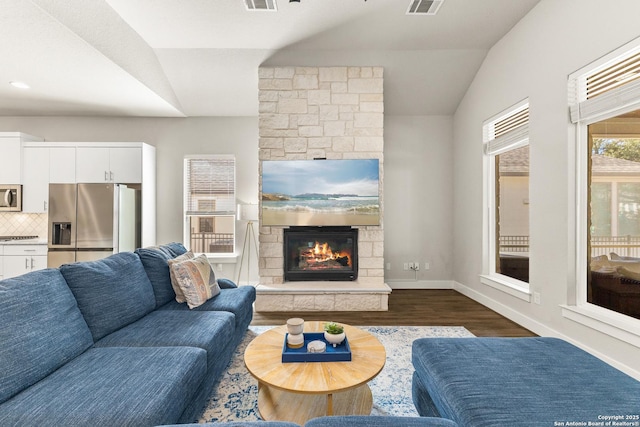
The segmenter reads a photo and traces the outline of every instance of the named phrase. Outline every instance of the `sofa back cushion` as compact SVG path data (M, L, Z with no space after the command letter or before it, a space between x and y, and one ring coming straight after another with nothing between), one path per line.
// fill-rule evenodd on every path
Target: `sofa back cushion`
M180 243L175 242L163 245L136 249L135 253L139 256L150 281L153 287L157 308L173 300L176 296L171 281L168 260L173 259L187 252L186 248Z
M187 252L187 250L182 243L176 242L172 242L161 246L161 248L162 248L168 251L175 257L179 256Z
M138 255L128 252L122 252L97 261L81 262L62 265L60 269L76 299L95 341L141 318L155 308L155 299L153 289Z
M0 281L0 404L19 392L39 381L93 345L91 333L78 307L75 299L58 269L47 269Z
M135 253L139 256L144 267L146 273L152 285L156 303L156 307L160 307L175 298L175 294L171 284L168 264L168 260L175 258L177 256L165 245L163 246L156 246L136 249Z

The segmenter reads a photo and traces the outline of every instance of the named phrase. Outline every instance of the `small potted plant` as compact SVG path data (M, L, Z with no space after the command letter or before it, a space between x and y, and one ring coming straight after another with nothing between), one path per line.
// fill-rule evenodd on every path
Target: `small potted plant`
M324 339L335 347L339 344L343 342L345 338L344 327L334 322L329 322L324 325Z

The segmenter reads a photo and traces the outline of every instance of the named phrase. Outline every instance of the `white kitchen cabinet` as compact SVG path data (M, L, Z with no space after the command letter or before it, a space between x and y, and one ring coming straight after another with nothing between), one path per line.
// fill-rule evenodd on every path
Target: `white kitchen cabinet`
M47 267L47 245L33 245L25 244L13 245L4 245L4 255L2 256L3 272L4 279L18 276L33 271L43 269Z
M25 213L43 213L47 211L48 197L49 173L50 169L49 162L49 148L45 147L25 147L23 151L23 186L22 211Z
M76 183L76 148L72 146L51 146L49 153L49 179L50 183Z
M46 213L48 208L49 183L75 183L75 147L61 146L50 146L39 143L23 144L22 161L23 207L22 212L27 213Z
M22 157L23 151L22 144L26 142L42 141L42 139L34 136L18 132L0 132L0 156L3 160L3 164L0 170L0 183L5 184L22 184Z
M84 147L77 147L76 156L76 182L99 183L104 182L127 183L142 183L142 149L138 147Z

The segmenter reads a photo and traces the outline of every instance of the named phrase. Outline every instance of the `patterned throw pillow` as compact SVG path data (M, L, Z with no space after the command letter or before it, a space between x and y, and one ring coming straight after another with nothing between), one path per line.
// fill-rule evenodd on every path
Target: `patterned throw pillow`
M194 258L178 261L169 262L170 271L172 276L172 286L175 280L175 282L182 292L188 306L192 309L198 307L211 298L219 294L220 290L216 280L215 275L208 261L207 257L204 254Z
M192 251L188 251L188 252L167 261L169 268L171 284L176 296L176 301L180 303L186 302L186 299L181 288L180 287L174 273L174 269L171 267L173 263L179 263L186 260L195 258L195 256Z

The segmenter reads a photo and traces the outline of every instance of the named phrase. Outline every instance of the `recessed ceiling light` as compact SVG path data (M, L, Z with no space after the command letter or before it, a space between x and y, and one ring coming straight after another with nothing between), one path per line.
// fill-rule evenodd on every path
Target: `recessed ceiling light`
M24 89L30 89L30 86L23 82L17 81L11 81L10 84L15 87L17 88Z

